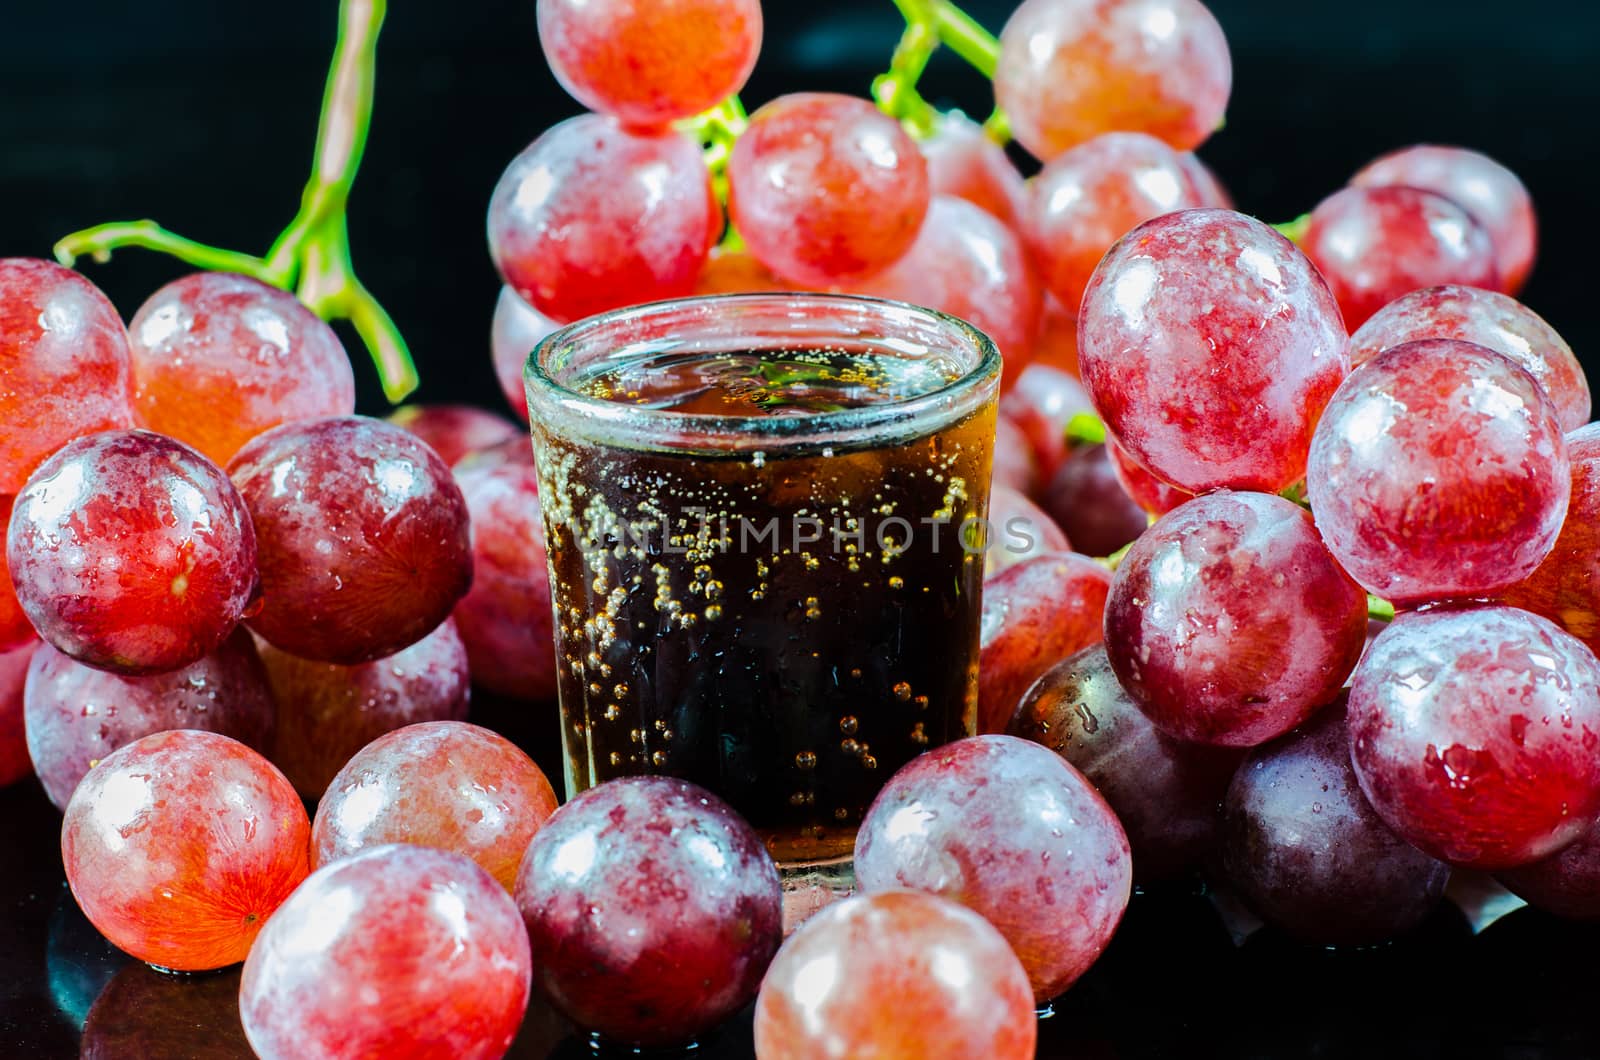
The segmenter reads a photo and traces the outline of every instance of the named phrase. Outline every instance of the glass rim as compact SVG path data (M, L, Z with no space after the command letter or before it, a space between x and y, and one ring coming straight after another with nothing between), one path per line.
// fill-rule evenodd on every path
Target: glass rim
M993 339L965 320L929 307L874 296L823 292L750 292L690 296L629 306L597 314L563 326L538 340L525 363L523 377L535 429L540 413L553 413L585 435L597 435L605 442L652 450L717 453L736 452L779 452L810 448L852 448L879 443L897 434L940 428L979 408L997 394L1002 361ZM714 415L632 405L582 393L556 378L549 363L556 355L629 324L715 306L758 306L768 302L776 312L801 306L854 308L890 326L918 324L947 334L952 340L944 352L967 353L962 374L924 393L850 408L796 416ZM819 341L861 339L840 327L839 332L819 333ZM903 349L887 344L883 348L904 353Z

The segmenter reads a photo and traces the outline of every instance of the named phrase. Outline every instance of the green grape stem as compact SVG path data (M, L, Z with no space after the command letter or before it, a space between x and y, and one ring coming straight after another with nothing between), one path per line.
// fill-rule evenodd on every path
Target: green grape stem
M999 40L950 0L892 0L907 23L888 70L873 81L872 96L882 111L903 122L914 137L927 138L937 125L938 113L918 92L917 85L937 47L946 46L991 82L998 66ZM986 134L1003 146L1009 139L1009 124L998 107L983 124Z
M356 276L351 259L347 220L348 199L366 146L374 99L377 39L386 14L387 0L341 0L338 34L321 108L311 171L297 213L263 257L203 244L168 231L150 220L101 224L70 234L56 243L54 252L58 261L70 267L83 255L104 263L117 248L138 247L166 254L201 269L240 273L294 293L314 312L326 320L347 319L367 346L388 400L398 403L415 389L419 381L411 354L394 321Z
M1311 214L1305 213L1290 221L1272 224L1271 226L1287 239L1298 245L1303 241L1309 227Z

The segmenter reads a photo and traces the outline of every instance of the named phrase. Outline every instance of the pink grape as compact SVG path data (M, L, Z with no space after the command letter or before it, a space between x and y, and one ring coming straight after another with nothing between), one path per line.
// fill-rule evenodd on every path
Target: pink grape
M347 1057L404 1057L419 1060L496 1060L508 1051L528 1005L531 970L528 942L512 900L490 875L463 855L406 845L378 846L319 869L280 907L249 952L239 990L239 1012L250 1046L262 1060L330 1060Z
M654 126L694 116L740 90L755 64L764 31L760 0L537 0L538 37L551 70L564 88L585 107L612 115L631 126Z
M258 544L245 503L229 479L208 459L178 441L145 430L105 431L70 443L41 464L15 501L7 537L7 560L20 606L42 637L61 651L89 665L131 675L161 673L188 665L214 650L231 633L254 598L257 587Z
M1060 994L1087 970L1110 941L1131 894L1132 865L1127 838L1114 813L1084 776L1053 752L1029 741L1003 735L986 735L961 740L926 753L900 769L879 794L862 821L855 856L857 879L866 893L904 886L952 898L982 915L1004 935L1026 969L1035 1000L1043 1002Z
M452 467L470 454L526 437L526 431L504 417L473 406L452 404L404 405L392 412L387 419L421 439Z
M498 383L512 409L524 423L528 418L526 393L524 388L523 373L526 362L539 341L556 329L558 325L526 303L511 286L502 286L493 315L491 334L492 361Z
M1496 290L1502 286L1489 234L1464 208L1438 194L1411 187L1345 188L1326 198L1313 210L1300 246L1319 270L1336 297L1347 326L1357 328L1386 304L1415 290L1448 283Z
M38 646L37 640L0 653L0 788L12 784L34 772L27 745L25 731L24 685L30 662Z
M950 111L941 115L932 135L919 143L927 163L930 188L933 194L955 196L979 206L1004 223L1014 226L1021 209L1025 191L1024 179L1000 146L985 133L980 125L958 111Z
M1062 463L1040 498L1040 505L1085 555L1109 556L1137 538L1148 525L1146 513L1128 494L1120 483L1105 445L1080 446Z
M458 471L457 477L471 517L474 575L473 585L452 612L477 684L498 693L530 700L552 700L556 693L556 654L545 528L536 472L528 466L504 465L487 469Z
M0 258L0 362L6 366L4 386L0 388L0 495L15 495L40 462L71 440L87 433L133 426L132 384L127 333L117 312L105 295L78 272L38 259Z
M1539 909L1564 918L1592 921L1600 918L1600 825L1598 821L1589 827L1577 840L1543 859L1497 873L1495 878L1519 897Z
M1199 193L1202 206L1232 210L1236 208L1232 196L1214 172L1194 152L1181 152L1179 156L1181 165Z
M779 279L764 265L746 250L731 250L720 247L714 248L696 282L694 293L698 295L740 293L776 292L790 290L792 286Z
M0 547L0 652L10 651L37 642L37 634L18 600L10 573L5 549ZM8 527L15 500L14 496L0 497L0 525Z
M782 278L808 286L825 287L883 270L911 248L928 212L930 196L926 161L901 125L864 99L828 93L797 93L779 97L756 111L734 147L728 164L729 215L753 255Z
M1510 170L1481 153L1464 148L1432 145L1415 145L1392 152L1368 164L1351 179L1351 184L1360 187L1403 185L1435 192L1459 204L1487 230L1493 245L1497 268L1507 292L1514 294L1522 288L1533 265L1537 248L1537 223L1531 197L1520 179Z
M1561 336L1536 313L1507 295L1498 292L1446 284L1413 292L1385 305L1351 336L1349 349L1353 366L1360 366L1390 347L1421 339L1447 338L1472 342L1506 356L1534 375L1556 407L1563 430L1573 431L1588 423L1591 410L1591 394L1581 363Z
M705 790L681 780L660 776L613 779L573 798L547 821L528 846L514 891L528 929L539 988L555 1007L580 1027L616 1043L648 1047L682 1044L725 1020L753 999L782 934L782 892L776 868L756 833L727 804Z
M510 893L528 843L557 806L556 794L538 766L512 742L489 730L457 720L413 724L381 736L355 754L333 779L319 803L311 831L313 869L375 846L398 841L448 850L471 857Z
M1038 469L1031 445L1025 432L1008 416L1001 414L996 419L996 438L993 451L992 480L995 484L1003 485L1024 495L1030 494L1038 484Z
M1345 332L1332 295L1314 267L1289 242L1263 223L1230 211L1203 209L1172 213L1144 223L1121 238L1104 257L1085 294L1078 324L1081 375L1108 430L1130 455L1162 481L1193 493L1222 487L1278 492L1303 477L1312 428L1348 369Z
M1079 770L1105 799L1126 831L1133 859L1135 880L1148 882L1165 879L1201 866L1217 845L1220 803L1243 753L1235 749L1214 747L1172 739L1155 728L1118 682L1103 644L1094 644L1058 662L1027 691L1007 727L1007 734L1034 741L1054 751Z
M1367 803L1350 762L1344 696L1301 727L1251 752L1238 771L1227 794L1224 818L1222 857L1228 879L1258 916L1293 937L1317 945L1366 945L1381 942L1414 928L1439 904L1450 870L1394 834Z
M1371 592L1402 605L1491 594L1528 576L1552 549L1566 514L1570 491L1569 458L1554 406L1532 375L1503 356L1469 342L1433 338L1394 346L1354 371L1324 413L1312 447L1306 484L1320 533L1342 566Z
M225 967L243 960L264 923L308 874L309 820L291 785L267 760L237 741L215 733L181 729L150 734L113 752L87 775L73 793L62 822L61 853L68 883L83 913L108 940L136 958L171 970L196 971Z
M1092 560L1068 551L1034 555L985 582L981 619L978 694L978 733L1003 732L1023 695L1042 674L1062 658L1101 640L1105 605L1111 582L1111 572Z
M390 731L421 722L460 721L468 714L470 694L469 658L453 621L447 620L422 639L388 657L350 666L297 658L261 640L259 648L276 708L276 736L271 757L305 799L313 801L323 796L336 774L359 750Z
M1383 821L1410 843L1440 860L1480 869L1504 869L1543 858L1583 836L1600 811L1600 661L1582 643L1545 619L1507 606L1399 615L1376 639L1355 673L1350 693L1348 720L1352 760L1364 793Z
M1020 226L1044 282L1065 308L1075 311L1098 263L1118 238L1145 220L1178 210L1202 206L1204 202L1177 151L1152 136L1135 132L1112 132L1095 137L1054 157L1029 184Z
M289 423L255 438L238 454L228 469L250 509L259 547L263 607L249 622L251 629L278 648L304 658L350 665L388 656L417 641L441 623L470 585L472 569L467 508L447 466L427 445L399 427L361 416Z
M594 113L570 118L545 132L509 164L494 190L488 213L488 238L493 259L506 283L538 312L555 321L570 321L621 306L688 294L722 223L698 144L686 135L671 129L628 128Z
M1600 655L1600 424L1590 424L1566 436L1571 468L1571 490L1568 510L1554 548L1532 573L1499 595L1500 601L1540 614L1562 626Z
M83 777L113 751L150 733L178 729L204 730L230 737L263 754L270 748L275 716L266 676L249 633L239 629L210 654L173 672L146 676L126 676L95 669L74 660L46 644L34 655L28 672L25 706L29 755L49 799L63 810Z
M1129 499L1149 515L1163 515L1190 499L1194 495L1162 482L1142 467L1117 444L1114 439L1108 438L1106 444L1108 457L1115 478Z
M1078 370L1076 305L1070 312L1055 298L1046 291L1044 295L1039 335L1036 340L1030 364L1038 364L1066 374L1076 379Z
M1072 419L1083 414L1093 414L1093 406L1088 393L1076 377L1061 368L1035 363L1026 366L1010 391L1001 398L1002 411L1020 427L1032 445L1041 476L1048 480L1069 453L1065 432Z
M289 420L352 414L356 402L350 359L332 327L318 318L292 294L243 275L202 271L171 282L150 296L135 315L129 327L136 416L140 425L183 441L222 467L253 436Z
M1108 655L1121 683L1159 729L1176 738L1227 746L1253 746L1289 730L1333 698L1360 657L1367 629L1367 597L1326 550L1307 512L1288 501L1271 495L1222 491L1195 498L1161 519L1133 544L1115 573L1106 606L1105 637Z
M755 1051L760 1060L856 1060L863 1057L915 1057L921 1060L1032 1060L1038 1032L1029 977L1003 935L978 914L950 899L907 889L857 895L822 909L787 941L768 970L755 1007Z
M989 529L985 542L984 563L984 578L990 579L1031 558L1050 553L1070 552L1073 546L1066 535L1043 510L1026 497L1004 485L992 484L988 517Z
M1211 12L1197 0L1025 0L1010 16L1001 33L994 89L1018 142L1045 161L1097 135L1115 130L1148 133L1183 151L1197 147L1221 124L1231 89L1232 67L1226 39Z

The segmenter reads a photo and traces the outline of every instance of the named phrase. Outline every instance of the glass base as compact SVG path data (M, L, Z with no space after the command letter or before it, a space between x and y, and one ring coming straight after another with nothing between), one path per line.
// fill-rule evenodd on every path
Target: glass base
M855 894L856 886L852 856L847 855L821 861L793 862L777 862L783 893L783 931L786 939L804 922L830 904Z

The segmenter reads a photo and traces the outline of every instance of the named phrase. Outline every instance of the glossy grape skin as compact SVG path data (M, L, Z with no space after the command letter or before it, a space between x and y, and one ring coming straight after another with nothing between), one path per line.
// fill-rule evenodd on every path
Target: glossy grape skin
M528 1004L531 969L528 944L513 901L489 874L463 855L395 843L369 849L316 871L267 924L245 964L239 994L239 1012L250 1045L261 1060L332 1060L349 1057L399 1057L433 1060L495 1060L509 1049Z
M1161 731L1177 738L1226 746L1253 746L1293 728L1334 697L1360 657L1367 629L1367 597L1325 549L1307 512L1287 500L1271 495L1222 491L1193 499L1162 518L1133 544L1115 573L1106 606L1105 637L1109 658L1123 686Z
M132 384L127 333L113 304L80 273L40 259L0 258L0 362L7 367L0 388L0 495L16 495L32 471L51 454L72 439L91 432L133 426Z
M967 738L931 751L902 767L879 794L862 821L855 854L856 877L865 893L904 886L952 898L982 915L1004 935L1026 969L1035 999L1041 1003L1060 994L1088 969L1109 942L1131 894L1132 864L1126 835L1110 807L1081 774L1053 752L1032 742L1001 734Z
M997 102L1005 110L1017 140L1038 158L1049 160L1096 135L1117 130L1149 133L1181 151L1199 146L1221 123L1231 90L1232 72L1227 40L1212 14L1197 0L1025 0L1011 15L1002 30L994 85Z
M40 465L14 503L7 538L7 562L20 606L41 636L59 650L89 665L131 675L167 672L190 664L213 650L235 629L257 589L257 541L244 501L227 477L205 457L179 442L145 430L106 431L72 441Z
M388 421L406 430L419 438L435 451L446 464L453 467L471 453L525 438L525 430L504 417L470 405L448 404L403 405L387 417Z
M1073 547L1067 536L1043 510L1026 497L1004 485L991 484L987 531L983 556L985 580L992 579L1009 569L1032 558L1049 553L1071 552Z
M539 40L551 70L564 89L587 108L609 114L632 126L652 126L692 117L740 90L753 68L761 46L763 23L760 0L537 0Z
M1019 375L1014 386L1001 400L1001 410L1019 426L1032 444L1041 475L1047 482L1069 453L1064 430L1074 417L1085 413L1093 414L1093 406L1088 393L1077 378L1065 370L1038 363L1028 365Z
M456 474L470 513L474 571L473 584L452 613L470 661L472 677L475 683L501 694L529 700L552 700L556 693L556 659L545 529L535 470L527 466L503 465L479 471L463 470Z
M206 730L235 739L263 754L270 748L275 716L264 671L249 633L239 628L212 653L176 671L148 676L125 676L85 666L45 644L35 653L28 671L25 705L29 754L47 795L58 809L64 809L82 778L112 751L151 733L176 729Z
M373 846L401 842L448 850L469 856L511 893L528 842L557 807L556 793L536 764L514 744L490 730L458 721L440 721L409 725L378 738L355 754L333 779L319 803L312 827L312 864L315 869Z
M993 451L992 482L1009 488L1028 496L1037 486L1039 477L1036 459L1026 433L1009 417L1001 413L996 420L996 437Z
M263 640L257 642L276 709L276 736L271 757L305 799L314 801L323 795L335 776L358 751L386 733L415 723L462 720L467 716L470 697L470 675L466 650L453 621L448 619L424 638L392 655L371 662L347 666L294 657Z
M1438 338L1395 346L1354 371L1326 410L1313 440L1306 485L1323 539L1345 569L1369 591L1400 605L1489 595L1528 576L1553 547L1566 513L1570 491L1569 458L1554 406L1532 375L1505 357L1470 343Z
M933 194L955 196L977 205L1007 225L1015 226L1025 196L1025 181L1000 145L986 135L979 124L958 111L950 111L942 114L931 135L918 144L927 162L930 189Z
M31 774L33 767L27 746L25 729L24 690L25 679L31 659L38 645L36 640L0 653L0 787L7 786Z
M1252 751L1238 770L1227 793L1224 811L1222 858L1228 880L1258 916L1296 939L1316 945L1367 945L1393 938L1417 926L1438 903L1449 877L1449 868L1396 836L1366 802L1350 760L1343 696L1298 729Z
M1205 205L1177 152L1153 136L1135 132L1112 132L1095 137L1053 158L1029 184L1020 228L1044 282L1065 308L1075 311L1094 270L1108 249L1124 234L1145 220L1171 212Z
M1105 605L1111 582L1111 572L1088 558L1068 551L1033 556L985 581L980 628L978 733L1003 732L1025 691L1056 662L1101 639Z
M202 271L179 279L157 290L138 310L129 326L135 414L139 425L183 441L222 467L252 437L285 421L352 414L356 402L350 359L334 331L290 293L242 275Z
M1571 432L1589 423L1591 396L1583 368L1566 341L1535 312L1503 293L1468 287L1445 285L1412 292L1383 307L1351 336L1349 349L1353 366L1358 367L1390 347L1419 339L1447 338L1472 342L1512 359L1534 376L1554 403L1563 429Z
M497 381L511 408L524 423L528 418L526 392L524 387L523 372L528 358L539 341L559 326L526 303L510 286L502 286L496 304L491 326L491 355Z
M650 1047L682 1044L725 1020L752 999L782 936L782 894L776 867L755 832L715 795L682 780L659 777L627 777L602 784L574 797L545 823L528 847L514 891L529 932L538 987L554 1006L581 1028L618 1043Z
M304 808L288 781L264 758L237 741L211 732L174 730L150 734L115 751L89 772L73 793L62 822L62 856L69 887L86 916L107 939L136 958L167 969L193 971L224 967L244 959L263 923L306 876L310 825Z
M585 113L548 129L509 164L493 191L488 214L488 238L492 257L505 282L535 310L556 322L570 321L622 306L688 294L723 223L697 143L674 129L625 128L609 118Z
M1459 147L1432 145L1415 145L1389 153L1368 164L1352 178L1350 184L1360 187L1403 185L1435 192L1459 204L1487 230L1493 245L1498 272L1508 293L1520 292L1533 265L1537 249L1537 222L1529 191L1512 171L1479 152Z
M447 466L427 445L399 427L363 417L344 417L287 424L255 438L232 461L228 470L248 506L255 525L262 590L262 609L248 621L251 629L278 648L304 658L350 665L394 654L436 628L471 585L471 547L466 504Z
M1591 921L1600 919L1600 842L1597 836L1600 826L1594 823L1575 841L1543 859L1497 873L1495 878L1519 897L1537 908L1563 918Z
M778 278L764 265L746 250L731 250L719 247L714 248L697 279L694 291L696 295L790 291L794 286Z
M1590 424L1566 436L1571 468L1569 507L1559 535L1551 552L1530 575L1505 590L1498 598L1502 602L1543 615L1585 642L1594 651L1600 655L1600 424Z
M1193 493L1222 487L1277 492L1302 478L1313 426L1349 368L1339 310L1323 279L1295 247L1263 223L1230 211L1203 209L1177 212L1144 223L1121 238L1104 257L1086 291L1078 322L1081 375L1107 428L1128 453L1161 480Z
M734 147L728 164L729 216L754 256L785 280L819 288L866 276L890 265L912 246L928 212L930 196L926 161L900 124L863 99L828 93L797 93L779 97L756 111Z
M1192 498L1192 494L1162 482L1141 466L1118 445L1114 439L1108 437L1106 444L1107 454L1115 478L1128 498L1146 513L1159 516L1165 514Z
M5 549L0 547L0 652L13 650L37 641L37 634L19 602L11 578ZM14 495L0 497L0 525L8 527L15 499Z
M1041 506L1066 533L1080 551L1089 556L1109 556L1137 538L1148 525L1146 512L1126 494L1115 473L1106 446L1097 444L1077 447L1061 465L1040 498Z
M1313 210L1300 246L1319 270L1336 297L1348 328L1358 328L1383 306L1415 290L1447 283L1496 290L1502 286L1488 233L1462 206L1434 193L1411 187L1346 188L1326 198Z
M952 196L936 195L931 199L923 226L908 250L885 270L848 286L857 292L928 306L967 321L990 337L1003 355L1005 375L1015 378L1031 353L1040 321L1042 291L1019 238L1003 223L973 203Z
M1369 803L1392 829L1421 850L1453 864L1488 870L1508 868L1545 857L1583 835L1600 810L1600 662L1582 643L1541 617L1509 607L1486 607L1464 610L1401 614L1375 640L1355 673L1350 692L1348 720L1352 760Z
M1102 644L1094 644L1054 665L1025 693L1005 732L1049 747L1080 771L1105 799L1126 831L1137 882L1158 881L1200 867L1216 846L1221 801L1240 759L1241 751L1175 740L1158 731L1119 684Z
M953 901L916 890L887 890L852 897L822 909L787 941L770 967L755 1007L755 1052L759 1060L860 1060L867 1057L930 1060L1031 1060L1038 1032L1033 997L1026 972L1002 934L979 915Z

